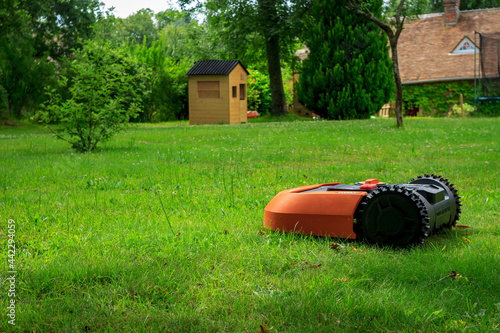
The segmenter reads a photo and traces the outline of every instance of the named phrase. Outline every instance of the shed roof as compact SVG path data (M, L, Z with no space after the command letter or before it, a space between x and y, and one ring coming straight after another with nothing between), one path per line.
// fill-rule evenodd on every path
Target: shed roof
M239 63L248 75L249 73L243 64L238 60L208 60L204 61L197 61L185 75L229 75Z

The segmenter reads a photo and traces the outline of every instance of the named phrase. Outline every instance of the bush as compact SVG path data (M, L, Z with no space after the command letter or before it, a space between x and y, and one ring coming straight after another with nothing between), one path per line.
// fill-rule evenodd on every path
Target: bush
M48 87L46 91L49 100L43 106L38 115L40 121L44 124L59 138L70 143L73 148L82 152L90 152L94 150L99 142L104 142L123 129L128 125L129 119L138 116L141 101L146 92L144 88L147 75L144 69L139 66L135 60L129 57L121 51L112 48L104 42L94 41L85 45L81 51L77 52L71 64L71 69L74 74L70 81L65 77L61 77L60 84L68 89L68 100L63 100L56 88ZM48 126L52 123L59 123L59 128L55 130Z
M248 92L247 96L248 104L248 109L251 110L258 111L262 115L268 114L270 112L271 104L271 98L270 85L269 77L262 73L257 70L249 70L250 75L248 79Z
M308 58L304 60L301 75L297 85L297 91L298 99L306 108L327 119L354 119L367 118L379 111L383 104L389 101L394 86L392 72L392 67L388 52L387 38L374 23L369 22L346 10L344 1L319 0L314 2L312 9L312 15L315 21L306 33L306 43L310 50ZM370 9L376 13L381 10L382 1L370 2Z
M458 104L454 105L451 110L453 115L460 116L469 116L474 112L474 106L464 103L463 106L463 115L462 114L462 107Z

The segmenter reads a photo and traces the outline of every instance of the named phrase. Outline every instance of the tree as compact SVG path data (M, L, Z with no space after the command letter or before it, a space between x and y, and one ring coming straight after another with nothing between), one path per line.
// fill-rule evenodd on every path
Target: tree
M144 40L148 41L148 46L151 46L152 42L158 38L158 30L153 20L154 12L149 9L140 9L140 10L124 19L118 18L116 20L116 36L113 36L122 42L129 42L135 45L143 45Z
M375 24L357 16L349 11L342 5L346 2L339 0L318 0L313 6L311 15L314 21L313 25L307 30L305 42L310 51L308 58L304 60L297 90L299 101L312 111L327 119L351 119L368 118L380 109L389 99L392 92L391 67L386 38ZM376 1L371 4L370 9L376 12L381 12L382 1Z
M184 59L175 59L164 55L164 46L162 40L153 42L152 46L148 48L145 41L142 47L137 47L134 54L137 59L151 70L151 74L147 82L147 86L151 93L144 97L142 102L143 110L138 117L140 121L165 121L179 119L186 119L188 116L188 97L187 78L184 74L188 71L192 64Z
M180 25L178 26L187 25L194 21L189 13L185 11L180 11L170 8L155 14L155 18L157 22L157 26L159 30L160 30L171 24Z
M93 33L92 25L101 17L99 0L32 0L28 1L14 0L0 0L0 46L0 84L2 93L8 102L8 106L3 112L9 116L20 118L32 109L37 108L44 98L43 87L54 82L55 68L61 69L63 57L71 57L75 49L81 48L81 42L90 37Z
M160 27L159 38L162 44L164 56L180 61L188 59L193 63L199 60L207 60L220 57L219 52L224 52L224 48L216 46L217 40L216 34L209 30L207 24L200 24L195 20L191 19L190 13L170 9L159 13L155 16L159 29Z
M281 68L283 60L291 60L293 55L292 49L296 46L297 42L296 38L303 27L300 18L308 11L311 0L257 0L251 1L229 0L208 0L203 2L206 16L209 23L217 32L232 55L255 68L255 63L261 60L259 50L265 50L267 65L267 72L270 78L270 87L272 100L271 113L278 116L287 112L286 99L282 79ZM195 0L182 0L184 4L190 3ZM253 57L254 61L248 61ZM248 55L248 59L243 58Z
M402 94L402 83L399 70L397 46L400 35L403 29L407 11L403 12L405 0L401 0L397 8L396 12L391 20L377 18L370 10L369 5L372 2L369 0L346 0L346 7L351 11L357 15L365 18L373 22L383 30L388 37L391 50L394 80L396 89L395 103L396 107L395 113L396 113L397 126L400 127L403 125L402 110L402 105L403 101Z
M67 87L70 96L67 100L63 100L55 88L47 88L47 94L49 98L43 109L39 111L39 120L52 131L55 136L71 144L74 149L83 152L90 152L94 150L98 143L106 141L127 126L130 118L136 117L140 110L140 105L143 95L147 93L144 88L147 74L136 62L121 50L112 48L104 41L90 41L82 50L77 52L71 66L74 75L70 81L63 76L60 80L61 84ZM49 125L57 122L60 126L55 130Z
M443 12L442 1L436 0L407 0L402 11L406 14L411 11L412 15L417 15L437 12L435 11ZM385 0L384 3L384 11L383 15L386 17L393 17L397 11L398 7L400 3L400 0ZM439 3L441 3L441 10L436 8L439 7Z
M26 11L30 16L29 25L29 29L32 35L35 52L34 56L38 58L44 57L47 52L52 59L58 59L64 56L71 55L74 49L80 49L83 41L91 37L93 33L92 27L102 15L100 8L101 4L99 0L32 0L28 1L21 1Z

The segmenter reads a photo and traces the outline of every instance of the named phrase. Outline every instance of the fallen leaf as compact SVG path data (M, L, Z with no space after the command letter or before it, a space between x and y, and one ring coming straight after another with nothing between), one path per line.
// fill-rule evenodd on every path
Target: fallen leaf
M311 264L306 261L302 261L304 262L300 262L296 265L305 265L309 268L318 268L322 266L322 264ZM294 264L291 265L294 266Z
M258 231L259 235L267 235L267 232L262 230L260 230Z
M343 249L346 247L343 245L338 243L332 242L330 244L330 249L335 249L340 250L338 249Z
M359 251L355 248L353 247L355 246L351 246L354 251L357 252Z

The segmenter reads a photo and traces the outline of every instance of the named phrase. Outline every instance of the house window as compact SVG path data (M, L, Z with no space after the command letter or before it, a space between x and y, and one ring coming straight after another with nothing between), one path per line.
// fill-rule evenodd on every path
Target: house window
M232 96L233 98L237 98L237 86L232 86Z
M198 98L211 98L215 99L220 98L220 86L219 81L198 81L197 94L198 92Z
M244 84L240 84L240 100L244 100L246 96L246 85Z
M450 54L470 54L476 52L476 47L475 45L466 35L462 40L454 49ZM478 50L477 50L478 53L480 51Z

